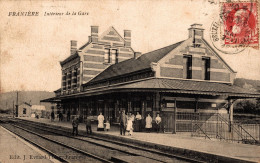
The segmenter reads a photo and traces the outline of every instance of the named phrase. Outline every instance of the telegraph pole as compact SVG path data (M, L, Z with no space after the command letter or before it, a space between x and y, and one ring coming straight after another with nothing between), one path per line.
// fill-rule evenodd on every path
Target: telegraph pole
M18 90L17 92L16 105L16 117L18 117Z
M13 99L13 119L15 115L15 108L14 110L15 106L14 101Z

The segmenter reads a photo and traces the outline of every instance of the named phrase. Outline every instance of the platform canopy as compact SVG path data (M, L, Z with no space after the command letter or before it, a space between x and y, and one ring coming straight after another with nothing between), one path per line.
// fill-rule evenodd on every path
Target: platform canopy
M40 100L40 102L47 102L56 103L61 102L60 98L58 97L51 97L53 98L43 99L45 100Z
M106 86L95 88L91 88L87 89L83 92L78 93L69 95L64 95L59 98L61 99L66 98L79 97L97 95L119 92L165 92L185 94L203 95L218 96L226 96L234 99L245 98L260 98L260 93L251 91L234 85L222 83L212 82L199 81L189 80L171 79L161 78L147 78L147 79L117 84Z

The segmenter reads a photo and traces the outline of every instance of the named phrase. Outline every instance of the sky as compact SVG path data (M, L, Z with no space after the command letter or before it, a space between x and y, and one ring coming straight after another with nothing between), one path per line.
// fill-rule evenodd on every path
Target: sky
M216 1L198 0L197 1L187 0L180 1L174 0L162 0L158 1L154 0L148 1L122 0L93 1L95 0L81 1L56 1L41 0L37 1L0 1L1 10L0 13L1 17L0 56L0 92L31 90L36 90L53 91L61 87L61 68L59 62L63 60L70 55L70 40L77 40L79 47L87 42L90 34L90 26L95 25L99 26L99 36L112 25L123 37L123 29L131 30L132 36L131 40L133 50L144 53L184 40L188 38L188 29L191 24L198 23L203 24L204 32L204 37L211 45L210 36L210 26L214 21L219 19L220 4ZM237 73L236 77L239 77L256 80L260 80L260 51L252 48L246 48L238 54L227 54L217 51L221 56ZM10 12L39 12L39 16L8 16ZM64 14L60 16L46 16L51 12ZM68 12L71 14L75 11L76 15L64 15Z

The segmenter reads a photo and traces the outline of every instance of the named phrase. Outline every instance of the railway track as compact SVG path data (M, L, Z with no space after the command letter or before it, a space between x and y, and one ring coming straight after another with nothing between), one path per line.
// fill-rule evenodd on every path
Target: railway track
M59 141L52 140L47 137L20 127L12 124L2 123L1 126L27 141L32 144L45 151L49 154L49 159L54 158L62 162L74 163L81 162L106 162L111 163L111 161L81 150L67 145Z
M196 159L192 159L167 153L154 149L147 148L134 145L113 140L106 139L94 136L86 137L82 135L78 137L71 137L71 130L66 130L61 128L49 126L45 124L31 122L22 120L18 122L12 122L17 128L38 134L38 136L43 136L51 140L60 142L64 145L77 149L81 151L91 153L89 154L95 155L107 161L111 161L111 158L115 156L140 156L149 160L153 160L153 162L203 162Z

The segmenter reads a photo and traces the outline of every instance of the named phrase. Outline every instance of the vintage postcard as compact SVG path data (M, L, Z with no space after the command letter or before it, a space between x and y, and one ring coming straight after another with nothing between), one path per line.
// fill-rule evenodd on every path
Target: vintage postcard
M260 73L259 22L260 0L149 0L83 0L70 1L64 0L0 0L1 11L0 36L0 152L0 163L19 162L178 162L260 162Z

